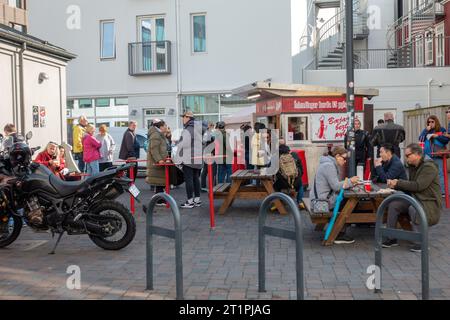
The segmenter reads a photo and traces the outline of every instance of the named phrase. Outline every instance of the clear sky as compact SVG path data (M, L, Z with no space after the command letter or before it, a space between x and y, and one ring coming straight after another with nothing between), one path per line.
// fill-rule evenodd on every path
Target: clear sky
M306 25L306 6L307 0L291 0L291 17L292 51L293 56L299 52L299 40L301 37L303 32Z

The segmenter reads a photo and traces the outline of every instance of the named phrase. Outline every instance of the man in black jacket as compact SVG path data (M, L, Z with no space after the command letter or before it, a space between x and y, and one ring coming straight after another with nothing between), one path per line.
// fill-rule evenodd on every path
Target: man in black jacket
M394 152L399 158L401 157L399 145L401 143L405 140L405 131L403 126L394 123L394 117L393 113L389 112L384 114L385 123L374 128L372 140L371 142L373 146L380 146L386 143L392 144L394 148ZM379 157L378 153L376 157Z
M394 153L394 147L390 144L383 144L380 149L380 156L382 157L375 160L375 168L376 174L375 181L381 183L387 183L387 180L400 179L407 180L406 170L403 164L399 158Z
M354 119L355 139L355 152L356 166L361 165L366 165L366 161L368 160L370 161L373 157L373 148L370 142L370 137L367 131L361 129L361 123L359 119ZM348 133L344 139L345 148L348 149Z
M130 121L128 129L124 133L120 149L119 155L119 159L129 161L137 160L139 157L140 147L137 141L135 131L137 127L137 121ZM137 171L137 164L133 169L134 171L134 179L136 179Z

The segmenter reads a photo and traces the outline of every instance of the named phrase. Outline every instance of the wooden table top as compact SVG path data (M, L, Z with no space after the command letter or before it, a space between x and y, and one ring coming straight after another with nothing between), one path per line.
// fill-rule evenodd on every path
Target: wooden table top
M261 174L261 170L239 170L232 174L231 179L234 180L268 180L273 178L273 175L265 174Z
M386 198L392 194L396 192L394 191L389 193L385 192L379 192L380 189L386 189L388 185L384 184L372 184L371 188L371 192L369 192L365 191L364 185L358 185L348 190L345 190L344 195L345 198Z

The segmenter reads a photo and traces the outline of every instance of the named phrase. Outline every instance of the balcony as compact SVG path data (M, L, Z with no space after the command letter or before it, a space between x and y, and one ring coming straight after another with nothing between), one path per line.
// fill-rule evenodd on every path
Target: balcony
M153 41L151 42L129 43L129 76L135 76L148 75L171 74L171 41Z

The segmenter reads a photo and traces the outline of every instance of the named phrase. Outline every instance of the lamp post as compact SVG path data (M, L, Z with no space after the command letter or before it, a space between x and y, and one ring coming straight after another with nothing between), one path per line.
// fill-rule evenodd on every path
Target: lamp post
M346 76L347 80L346 82L347 92L346 96L347 104L347 110L349 117L349 123L348 134L350 158L348 174L350 178L356 175L355 143L354 120L355 116L354 103L355 99L354 92L354 71L353 48L353 0L345 0L345 15L346 37Z

